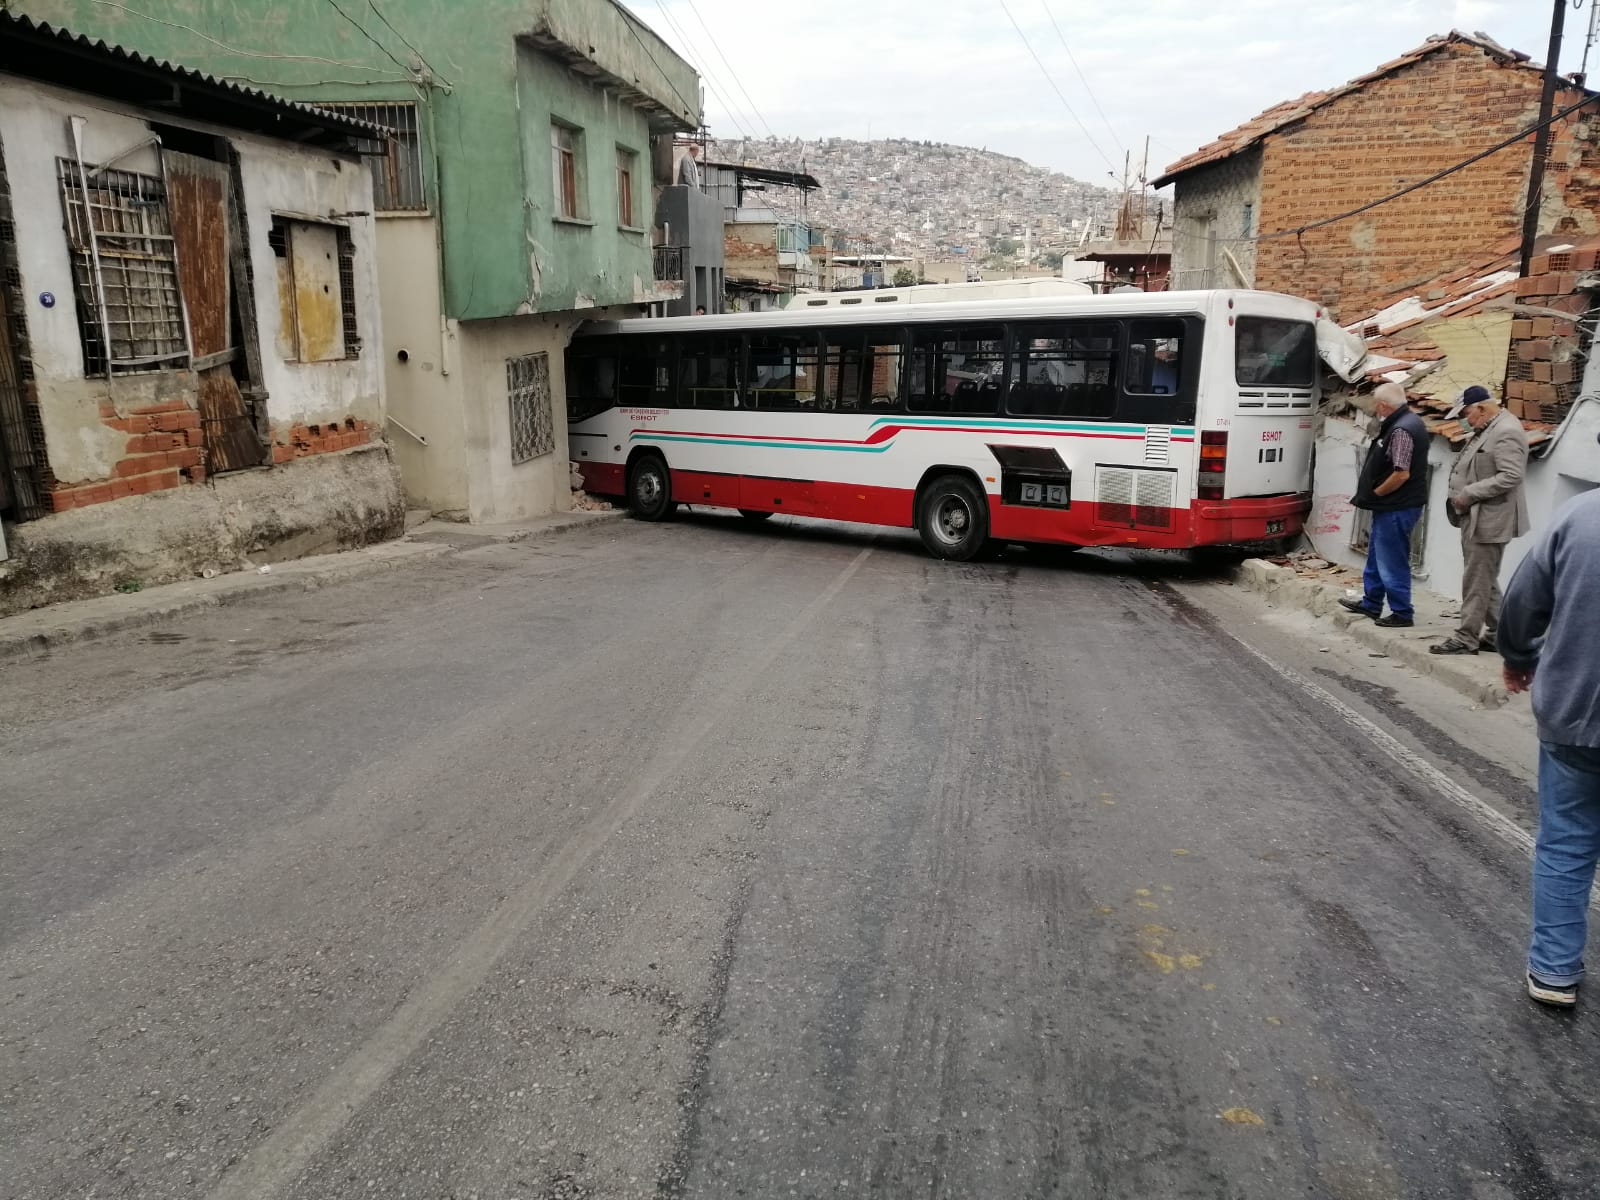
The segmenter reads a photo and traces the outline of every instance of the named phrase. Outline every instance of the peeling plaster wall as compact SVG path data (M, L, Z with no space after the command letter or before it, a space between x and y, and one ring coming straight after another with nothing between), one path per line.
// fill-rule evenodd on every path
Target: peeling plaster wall
M635 276L652 277L650 128L641 113L552 58L526 45L517 48L516 103L519 117L524 220L528 247L529 289L520 310L540 312L589 308L633 300ZM580 129L578 188L581 222L558 217L551 143L552 120ZM633 227L619 223L618 148L634 154Z

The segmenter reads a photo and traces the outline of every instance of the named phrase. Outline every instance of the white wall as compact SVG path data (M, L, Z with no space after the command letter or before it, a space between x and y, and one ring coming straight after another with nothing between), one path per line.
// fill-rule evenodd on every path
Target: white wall
M1328 418L1317 438L1312 512L1307 523L1307 538L1322 557L1356 567L1364 565L1364 555L1349 548L1356 515L1349 503L1366 449L1365 418L1358 424L1347 419ZM1600 398L1580 400L1554 446L1542 457L1531 457L1524 489L1534 535L1547 526L1555 509L1572 496L1600 484ZM1463 566L1459 532L1449 524L1446 512L1449 473L1457 454L1443 438L1434 437L1428 450L1431 473L1423 570L1418 581L1431 591L1450 597L1459 597ZM1502 569L1502 583L1506 582L1533 540L1532 534L1509 544Z
M376 223L378 278L383 324L381 335L388 412L405 428L428 439L425 446L391 422L388 433L404 482L409 504L442 513L466 515L469 507L462 394L455 323L444 322L437 264L437 220L431 216L381 216Z
M371 178L363 164L330 154L227 133L239 153L265 385L269 393L268 414L274 425L309 423L352 416L382 425L384 418L382 344ZM316 363L286 362L278 353L281 318L275 256L269 241L274 213L326 220L334 214L363 213L369 215L341 217L334 222L348 227L354 250L355 311L362 346L360 358Z

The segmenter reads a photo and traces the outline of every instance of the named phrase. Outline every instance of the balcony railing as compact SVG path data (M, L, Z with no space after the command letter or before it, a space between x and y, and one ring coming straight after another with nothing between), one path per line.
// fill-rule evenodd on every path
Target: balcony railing
M654 254L653 265L653 276L655 280L681 282L685 280L684 260L685 246L656 245L653 249Z

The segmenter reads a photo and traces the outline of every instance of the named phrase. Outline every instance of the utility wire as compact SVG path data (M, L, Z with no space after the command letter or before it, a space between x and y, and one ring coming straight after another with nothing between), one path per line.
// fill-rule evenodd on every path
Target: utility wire
M190 26L163 19L110 0L93 0L97 4L124 12L149 21L192 34L200 39L229 53L245 57L284 61L311 62L350 69L380 72L388 68L373 68L363 64L312 56L282 54L251 51L225 43Z
M682 44L682 53L695 68L710 93L727 111L730 118L743 137L754 139L753 123L747 124L741 111L725 97L706 67L704 58L693 50L693 41L660 0L655 0L655 6Z
M750 110L766 130L768 135L776 140L777 136L759 109L743 84L731 62L722 50L710 27L703 17L693 0L686 0L690 9L706 33L718 56L726 67L735 84L749 106Z
M434 69L420 50L407 39L390 21L374 0L368 0L368 6L390 31L409 49L416 55L418 59L429 71L433 75L438 78L447 86L454 86L451 82Z
M389 50L337 3L337 0L327 0L328 4L369 42L378 49L403 71L411 72L411 68L394 56Z
M1040 1L1078 77L1107 130L1116 148L1124 148L1123 142L1117 134L1098 101L1093 89L1080 66L1047 0Z
M1068 101L1040 58L1026 34L1018 23L1004 0L998 0L1000 6L1053 91L1091 145L1107 164L1112 175L1116 175L1116 166L1094 138L1092 134Z

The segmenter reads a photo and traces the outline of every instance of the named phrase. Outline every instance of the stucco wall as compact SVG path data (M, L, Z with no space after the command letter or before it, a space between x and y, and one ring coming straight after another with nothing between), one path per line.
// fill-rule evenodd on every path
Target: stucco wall
M1183 176L1175 185L1172 272L1171 286L1175 291L1208 286L1231 287L1238 285L1223 256L1224 249L1233 256L1246 275L1247 283L1255 280L1256 244L1242 240L1260 233L1261 151L1257 147ZM1211 279L1206 278L1208 247L1206 231L1213 226L1216 233L1216 259Z
M397 423L428 440L425 446L391 422L387 434L399 464L409 503L438 512L465 512L468 507L465 454L465 427L455 355L455 325L445 326L436 265L436 220L430 216L382 217L375 223L380 301L383 319L381 355L384 366L387 408Z
M721 282L724 267L724 231L722 206L712 197L694 188L678 185L663 189L657 206L656 223L669 229L670 244L684 246L684 296L667 306L667 315L691 315L697 305L703 305L708 313L719 313L724 309ZM705 282L704 291L698 283L702 278Z
M381 327L371 177L359 162L270 142L230 136L239 153L265 386L269 394L267 409L273 425L351 416L381 425L383 418ZM320 219L335 214L360 214L340 218L337 223L348 229L354 250L354 308L361 345L360 358L308 363L285 361L277 351L283 322L278 295L276 259L269 240L274 213L297 213Z

